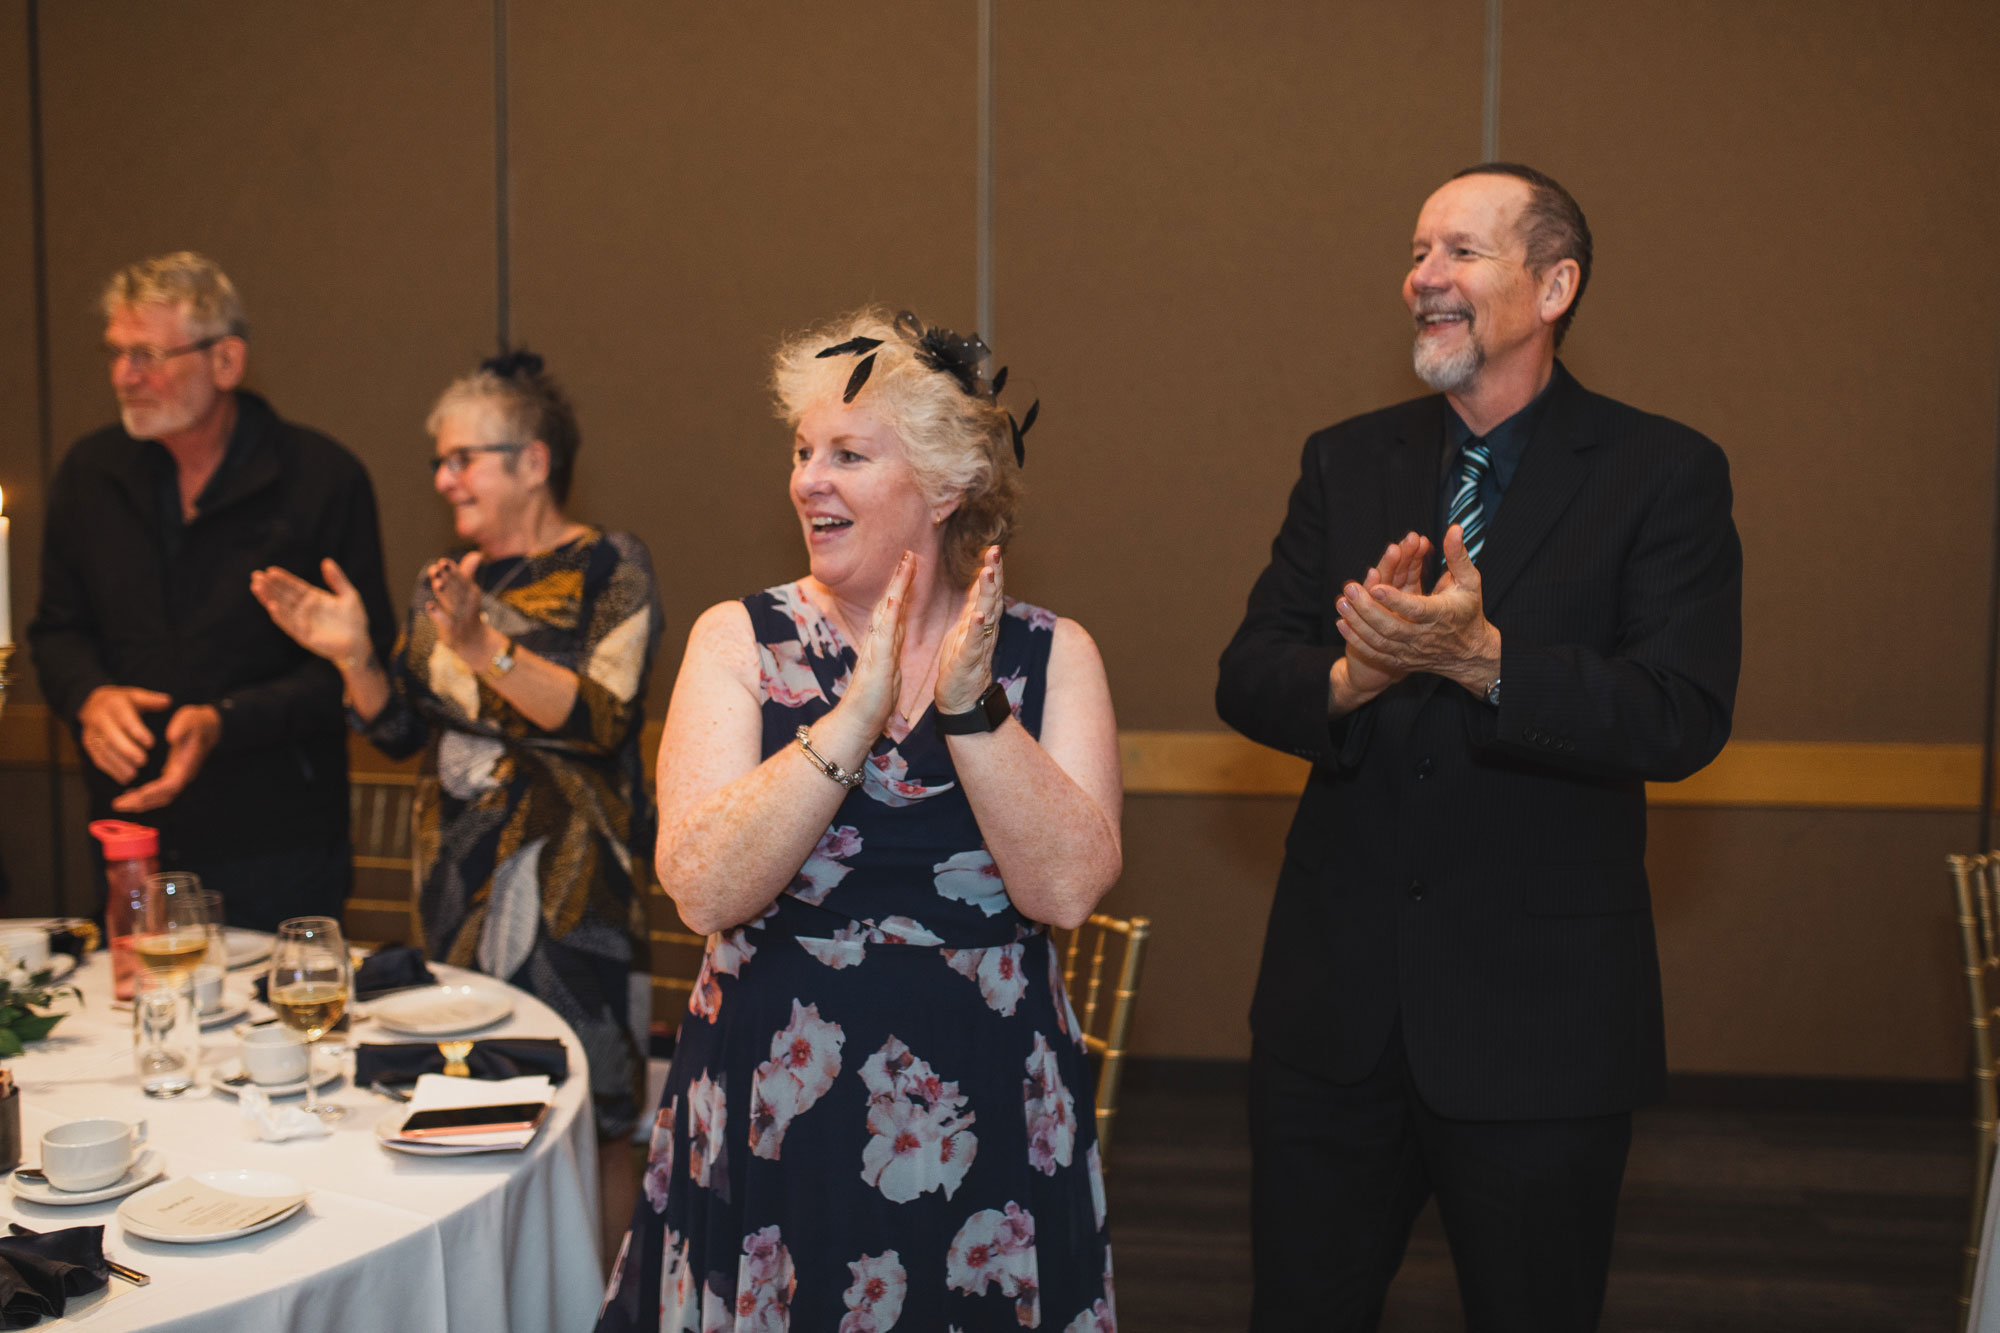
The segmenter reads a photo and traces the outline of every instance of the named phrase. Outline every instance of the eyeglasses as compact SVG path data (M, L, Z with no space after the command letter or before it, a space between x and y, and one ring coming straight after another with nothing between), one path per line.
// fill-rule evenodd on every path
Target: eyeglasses
M429 470L433 478L440 466L454 476L461 475L470 464L474 455L489 453L516 454L527 446L524 442L482 444L453 448L429 460Z
M135 373L146 374L157 368L164 361L210 348L231 335L223 332L176 348L161 349L143 345L132 347L119 347L108 344L103 349L113 371L123 360Z

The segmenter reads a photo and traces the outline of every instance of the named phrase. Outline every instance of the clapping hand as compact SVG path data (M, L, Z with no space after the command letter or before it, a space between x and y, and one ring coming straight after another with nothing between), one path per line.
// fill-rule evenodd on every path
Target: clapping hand
M996 545L984 549L979 569L967 591L961 614L946 634L941 644L935 702L939 714L970 712L992 681L992 662L999 621L1004 609L1001 549Z
M112 808L122 813L142 813L166 806L179 796L196 776L220 737L221 721L219 711L212 705L184 705L172 715L165 730L168 752L160 776L151 782L120 795L112 801Z
M102 686L93 690L80 708L78 717L81 747L94 766L121 785L130 782L144 764L156 738L141 719L140 713L161 711L171 705L171 697L159 692L130 686Z
M276 566L253 572L250 589L276 625L307 650L340 666L353 667L366 660L370 649L366 612L358 593L334 560L324 559L320 567L328 589L317 588L286 569Z
M1387 546L1377 565L1369 569L1360 584L1364 590L1385 586L1413 596L1421 595L1422 568L1431 548L1428 539L1412 531L1402 539ZM1349 631L1343 602L1343 620L1338 624L1346 642L1346 668L1349 685L1359 693L1373 697L1408 673ZM1350 598L1356 585L1350 584L1348 589Z
M1458 524L1446 532L1443 547L1446 569L1430 594L1389 582L1364 587L1350 583L1338 605L1340 630L1348 642L1350 654L1360 651L1370 663L1378 662L1399 676L1420 671L1437 674L1479 691L1497 675L1500 654L1499 631L1484 617L1482 580L1466 549Z
M424 608L436 627L441 641L468 660L476 656L484 640L484 623L481 613L483 595L473 578L481 560L481 553L472 550L457 562L447 557L436 560L427 568L425 576L432 597Z
M901 697L901 658L906 629L908 593L915 576L916 557L907 550L900 560L884 594L872 613L869 628L857 647L857 659L837 712L851 709L865 735L856 738L865 749L882 734Z

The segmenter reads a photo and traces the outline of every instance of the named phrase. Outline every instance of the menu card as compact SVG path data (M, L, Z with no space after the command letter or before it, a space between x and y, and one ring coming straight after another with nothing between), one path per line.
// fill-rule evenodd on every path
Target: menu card
M408 1112L528 1103L548 1104L553 1098L553 1084L546 1075L530 1075L502 1080L479 1080L426 1073L418 1079L408 1105ZM400 1143L414 1143L433 1148L468 1147L523 1148L533 1139L536 1129L485 1133L455 1134L443 1137L409 1139L397 1134L387 1136Z
M168 1234L192 1237L217 1234L244 1229L291 1209L305 1198L304 1194L289 1196L252 1196L228 1192L190 1177L167 1183L129 1201L120 1210L121 1216L147 1229Z

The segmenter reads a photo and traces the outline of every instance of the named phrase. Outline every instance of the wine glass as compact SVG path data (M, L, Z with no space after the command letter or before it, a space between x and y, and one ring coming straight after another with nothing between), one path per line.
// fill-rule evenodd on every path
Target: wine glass
M186 977L211 949L209 904L197 875L176 871L147 877L143 914L133 943L140 965L156 975Z
M297 1033L308 1046L305 1110L329 1124L345 1115L345 1107L320 1104L317 1099L312 1068L312 1047L339 1021L347 1006L351 977L349 954L338 922L329 917L298 917L280 923L269 964L268 1001L283 1025Z

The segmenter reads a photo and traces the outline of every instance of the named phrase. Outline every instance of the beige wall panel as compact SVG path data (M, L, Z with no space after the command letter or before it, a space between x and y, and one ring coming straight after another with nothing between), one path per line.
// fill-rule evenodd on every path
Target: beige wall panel
M1955 915L1944 857L1968 849L1975 831L1971 815L1821 811L1653 810L1649 859L1666 994L1670 1065L1678 1071L1776 1075L1953 1079L1966 1073L1967 1021Z
M367 461L379 491L393 595L400 604L417 563L441 547L450 528L418 465L429 449L420 425L429 403L449 377L490 342L493 323L491 6L482 0L447 0L419 5L373 0L311 5L261 5L212 1L141 7L110 0L67 0L42 11L55 411L58 447L112 417L95 298L107 274L135 257L183 247L206 251L232 274L254 326L251 380L283 415L331 432Z
M998 350L1019 378L1021 407L1039 391L1044 413L1030 444L1025 532L1009 571L1010 588L1082 621L1104 648L1123 727L1211 728L1215 660L1234 627L1281 518L1306 434L1339 419L1422 392L1408 368L1409 320L1398 295L1417 207L1433 183L1477 152L1484 11L1469 0L1392 6L1330 5L1309 0L1249 7L1133 0L1091 5L1008 0L998 6Z
M1983 633L1993 489L2000 253L1976 241L2000 210L1999 6L1976 0L1903 7L1853 1L1772 7L1715 0L1666 6L1607 6L1575 0L1525 0L1505 6L1500 152L1545 166L1576 193L1594 224L1599 266L1576 328L1571 365L1589 385L1702 428L1730 451L1746 553L1746 651L1737 733L1748 738L1977 740L1982 697Z
M652 547L667 621L649 712L661 713L689 625L703 607L803 573L806 559L786 491L788 437L768 409L767 361L780 335L872 299L915 308L931 320L972 327L975 271L976 30L972 5L922 3L789 9L780 23L759 7L616 4L585 7L521 0L511 6L514 335L543 351L575 393L586 439L571 509L581 518L634 531Z

